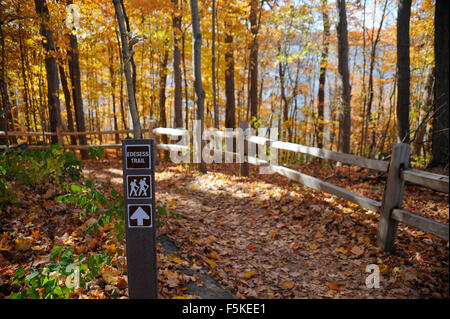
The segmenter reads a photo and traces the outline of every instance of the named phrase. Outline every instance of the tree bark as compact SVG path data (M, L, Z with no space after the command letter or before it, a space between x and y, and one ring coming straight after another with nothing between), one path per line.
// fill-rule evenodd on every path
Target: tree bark
M66 108L68 127L69 132L74 132L74 123L72 109L71 104L71 100L70 91L68 87L67 77L66 77L63 65L59 65L59 71L61 80L61 84L63 89L64 97ZM72 145L76 145L76 136L72 135L71 134L70 139Z
M3 29L3 21L0 21L0 39L2 60L1 79L1 85L0 89L2 100L2 109L0 109L0 130L6 132L6 135L0 136L0 145L8 145L9 143L7 134L8 130L7 113L11 106L10 105L8 94L8 90L6 80L6 75L5 77L6 72L5 67L6 69L5 54L5 45Z
M337 0L336 4L338 13L337 25L338 47L338 68L341 91L341 103L339 115L339 152L350 153L351 116L351 90L348 63L348 33L347 28L346 5L346 0Z
M250 114L251 118L258 119L258 96L257 92L258 88L258 42L257 38L258 32L261 13L257 20L258 0L251 0L250 23L251 32L253 36L253 42L251 47L249 68L250 80L249 96L250 108Z
M432 158L430 163L430 167L437 166L448 166L449 160L449 71L449 63L448 59L449 55L449 1L437 0L435 10L435 67L436 77L434 95L434 112L432 138Z
M195 91L197 98L197 105L196 120L200 120L201 126L200 130L203 134L204 128L204 101L205 93L202 86L201 63L201 55L202 37L200 27L200 19L198 9L198 4L197 0L190 0L193 37L193 56L194 78L194 85ZM206 174L206 164L203 159L203 156L201 156L201 160L198 166L199 171ZM201 150L203 150L204 142L201 138Z
M163 58L160 65L160 69L159 76L160 80L159 89L159 104L160 116L159 127L167 127L166 106L165 108L166 99L165 90L166 92L167 73L167 69L169 50L166 46L164 49ZM163 134L162 137L163 143L168 144L168 139L167 135Z
M225 40L225 82L226 104L226 109L225 128L236 128L236 117L235 110L236 106L235 97L235 85L234 62L234 58L233 37L231 33L231 25L227 21L225 27L226 31Z
M47 95L50 120L50 128L52 132L56 132L56 128L61 125L60 101L58 96L59 84L58 69L55 56L55 46L52 32L48 25L50 22L49 11L45 0L35 0L35 6L37 14L39 14L41 20L40 31L41 36L45 37L46 41L43 41L43 45L45 52L45 67L47 75ZM57 136L52 136L51 140L54 145L58 142Z
M318 120L317 131L317 147L322 149L323 145L324 125L324 101L325 93L326 75L328 56L329 46L330 26L328 14L328 8L326 0L321 0L323 23L324 30L323 33L323 37L322 50L320 62L319 86L318 95L318 115L317 122Z
M174 84L174 128L183 128L182 109L182 77L180 64L181 64L180 42L182 13L178 5L178 0L170 0L174 3L175 9L172 17L173 27L173 62Z
M116 112L116 81L113 61L114 63L114 56L112 48L112 44L111 42L108 46L109 65L109 69L111 85L112 106L113 118L114 130L118 130L118 122ZM120 139L119 134L115 134L115 143L119 145Z
M216 73L215 69L216 65L215 52L215 42L216 42L215 38L216 34L215 35L216 19L216 12L215 0L212 0L212 47L211 51L212 57L211 63L212 77L212 90L213 98L214 120L214 126L217 130L219 127L219 114L217 102L216 91Z
M409 30L411 6L411 0L399 0L398 8L397 29L397 66L398 74L397 107L397 139L399 143L409 143L410 141L409 132L410 134L409 121L410 97L410 54L409 50L410 44Z
M135 94L135 83L133 79L130 67L130 63L131 57L129 50L128 34L125 28L124 18L124 14L120 0L113 0L115 8L116 16L118 23L121 41L122 53L127 90L128 100L131 115L133 124L133 134L135 139L141 139L142 135L137 108Z
M79 63L79 56L78 43L76 35L72 32L68 35L70 42L70 48L68 52L69 58L69 73L71 81L72 87L72 96L75 114L75 120L78 132L85 132L86 130L84 110L83 105L83 101L81 87L81 75ZM85 135L79 135L78 139L80 145L87 145L87 139ZM83 159L87 159L88 155L87 150L81 150L81 155ZM66 5L71 5L73 0L68 0Z

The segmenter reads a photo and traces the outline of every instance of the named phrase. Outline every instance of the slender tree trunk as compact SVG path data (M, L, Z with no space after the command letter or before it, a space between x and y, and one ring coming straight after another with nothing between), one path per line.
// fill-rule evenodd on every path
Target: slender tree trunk
M258 96L257 92L258 88L258 43L257 37L260 23L261 11L259 15L259 19L257 19L257 13L259 6L259 0L251 0L250 21L250 29L253 36L253 42L251 47L249 69L250 79L249 98L250 110L250 114L251 118L258 119Z
M64 69L64 65L59 65L59 70L64 96L65 103L66 107L67 118L68 124L68 128L69 132L74 132L74 123L72 110L71 103L71 98L67 80ZM76 136L72 135L70 137L71 143L72 145L76 145Z
M319 85L318 96L318 123L317 128L318 132L317 139L317 148L323 148L324 124L324 104L325 90L326 76L328 56L329 45L330 27L328 12L327 0L321 0L323 23L324 30L323 33L323 38L322 51L320 63Z
M398 80L397 103L397 139L399 143L409 143L410 141L409 132L410 134L409 121L410 97L410 43L409 30L411 6L411 0L399 0L398 8L397 31L397 60Z
M45 0L35 0L36 11L39 15L41 20L40 32L41 36L45 37L45 41L43 41L43 46L46 53L44 58L47 77L47 91L50 120L50 127L52 132L56 132L57 127L61 125L61 118L59 96L58 98L59 84L58 69L55 56L55 47L52 32L48 25L50 22L49 11ZM52 136L51 140L53 144L57 144L58 140L57 136Z
M112 43L108 45L109 65L109 69L111 86L112 106L113 118L114 130L118 130L118 122L116 112L116 81L114 69L114 54L112 48ZM119 145L120 141L119 134L115 134L115 143Z
M124 70L126 81L128 97L128 101L133 124L133 134L135 139L141 139L142 135L137 108L135 94L135 81L133 79L130 67L130 61L132 57L129 51L129 45L127 32L125 28L124 17L124 11L122 11L123 7L120 0L113 0L121 38L122 55L124 62Z
M437 166L448 166L449 158L449 68L449 1L437 0L435 10L435 67L436 77L434 95L434 112L432 138L432 158L430 163L430 167Z
M2 107L0 110L0 130L3 131L8 132L7 112L11 108L8 95L8 90L6 80L6 72L5 67L6 69L5 54L5 45L3 29L3 21L0 21L0 40L2 60L1 69L1 86L0 88L2 100ZM6 132L6 135L0 135L0 145L9 145L8 136Z
M21 22L19 22L19 44L21 63L21 70L24 90L23 93L23 99L25 103L25 115L26 119L27 131L31 131L31 113L30 115L31 108L29 95L28 86L27 76L25 62L25 50L23 42L23 27ZM27 139L29 144L31 144L31 136L28 136Z
M211 51L212 57L211 65L212 69L212 88L213 98L214 120L214 126L217 130L219 127L219 114L217 102L216 91L216 72L215 68L216 68L215 45L216 40L215 39L216 35L215 31L216 25L216 11L215 0L212 0L212 47Z
M121 46L119 36L117 29L115 30L119 54L120 68L122 72L120 72L119 83L119 95L120 109L123 128L123 129L127 130L128 128L124 103L124 98L123 81L123 68L124 70L123 63L123 59Z
M178 6L178 0L171 0L175 6L174 13L172 18L173 26L173 62L174 84L175 88L174 93L174 127L179 128L183 128L182 111L182 77L180 63L181 65L181 55L179 45L180 45L181 25L182 14L180 9Z
M347 26L346 9L346 0L337 0L338 21L337 21L338 51L338 69L341 88L341 101L339 119L339 152L350 153L351 116L351 93L350 78L348 66L348 49L349 51L348 42Z
M204 103L205 93L202 86L201 63L201 55L202 37L200 27L200 19L198 9L198 4L197 0L190 0L193 37L193 55L194 77L194 85L195 91L197 98L197 105L196 120L200 120L201 126L200 130L203 134L204 128ZM203 159L203 156L201 156L201 160L198 166L199 171L206 174L206 164ZM200 142L201 146L201 151L203 149L204 142L202 138Z
M187 76L185 58L185 35L183 32L182 41L182 50L183 70L184 83L185 99L185 129L188 130L189 117L188 98L189 98L188 95Z
M225 128L236 128L236 116L235 111L236 107L235 96L235 85L234 62L234 58L233 37L231 33L231 25L227 21L225 27L226 31L225 40L225 82L226 104Z
M165 108L166 99L166 95L167 70L168 58L169 54L169 50L166 46L164 49L163 58L160 65L160 74L159 79L160 77L159 92L159 104L160 116L159 127L167 127L166 106ZM166 144L168 143L168 139L167 135L162 135L163 142Z
M70 47L68 51L69 59L69 73L71 81L72 87L72 96L75 114L75 120L78 132L85 132L86 130L84 109L83 106L83 101L81 87L81 75L79 61L79 53L77 37L75 33L71 30L72 32L68 35L70 43ZM85 135L79 135L78 139L80 145L87 145L87 139ZM81 150L81 155L83 159L87 159L88 155L87 150ZM68 0L66 5L71 5L73 0Z
M387 7L388 1L386 0L383 7L380 23L375 39L373 37L374 30L372 30L372 43L370 55L369 70L368 90L367 105L366 113L365 117L365 122L363 126L363 143L366 143L366 139L368 136L368 130L371 125L372 111L372 107L374 95L373 82L373 74L375 65L376 51L384 21L386 9ZM369 148L369 158L370 156L371 148ZM363 146L363 153L365 149Z

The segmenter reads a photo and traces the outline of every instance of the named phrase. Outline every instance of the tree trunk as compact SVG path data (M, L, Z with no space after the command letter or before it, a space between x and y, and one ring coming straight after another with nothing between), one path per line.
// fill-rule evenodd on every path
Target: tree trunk
M6 72L5 67L6 69L5 54L5 44L3 30L3 21L0 21L0 39L2 60L1 79L1 85L0 89L2 100L2 109L0 109L0 130L3 131L8 132L7 112L11 108L8 95L8 90L6 80L6 75L5 77ZM9 145L8 136L6 132L6 135L0 135L0 145Z
M69 73L71 81L72 87L72 96L75 114L75 120L78 132L84 132L86 131L84 110L83 105L83 101L81 89L81 75L79 63L79 59L78 44L76 35L73 31L68 35L70 42L70 49L68 50L69 60ZM79 135L78 139L80 145L87 145L87 139L85 135ZM88 155L87 150L81 150L81 155L83 159L87 159ZM71 5L73 0L68 0L66 5Z
M369 69L368 95L366 115L365 116L365 122L363 125L363 138L362 140L365 144L368 133L369 127L371 123L372 114L372 107L374 95L373 82L373 75L375 63L377 45L379 41L380 33L382 29L385 16L385 12L387 7L388 1L386 0L383 7L380 23L375 39L373 37L374 30L372 30L372 44L370 56ZM368 156L370 157L371 149L370 147ZM363 146L363 152L365 150Z
M449 1L437 0L435 10L435 67L436 77L434 95L434 112L432 138L432 147L431 151L432 155L430 166L448 166L449 158L449 68L449 63L448 59L449 55Z
M186 69L185 54L185 35L183 32L182 41L182 51L183 69L184 81L185 101L185 129L188 130L189 117L188 98L188 94L187 75Z
M62 125L61 124L60 104L58 95L59 87L58 69L55 56L55 47L52 32L48 25L50 22L49 11L45 0L35 0L36 13L39 14L41 21L40 32L41 36L45 37L45 41L43 41L43 45L45 52L45 67L47 75L47 88L48 104L50 119L50 127L52 132L56 132L57 127ZM58 142L57 136L52 136L51 140L54 145Z
M114 56L112 48L112 43L108 44L109 65L109 69L111 86L112 92L111 90L112 102L112 108L113 116L114 130L118 130L118 122L116 112L116 81L114 69ZM119 134L115 134L115 143L118 144L120 143L120 139Z
M410 141L409 132L410 134L409 123L410 95L410 54L409 50L410 44L409 30L411 6L411 0L399 0L398 8L397 31L397 60L398 80L397 103L397 139L399 143L409 143Z
M166 89L167 75L167 69L169 50L166 46L164 49L163 58L160 66L159 79L160 77L159 92L159 104L160 116L159 127L167 127L166 106L165 108L166 97L165 93ZM168 143L168 139L167 135L163 134L162 137L163 143L166 144Z
M226 29L225 42L226 53L225 54L225 82L226 104L226 109L225 128L236 128L236 116L235 111L236 105L235 98L234 59L233 37L231 33L231 25L226 23L225 28Z
M181 65L181 55L179 45L180 45L181 25L182 13L178 6L178 0L172 0L175 7L174 12L172 19L173 25L173 64L174 84L175 88L174 93L174 128L183 128L182 111L182 77L180 63Z
M23 84L24 89L23 94L23 99L25 103L25 115L26 119L27 131L31 131L31 121L30 108L31 110L29 95L27 80L26 68L25 65L25 49L23 43L23 27L21 21L19 23L19 47L20 51L21 69ZM31 136L28 136L27 139L28 143L31 144Z
M336 29L337 29L338 45L338 68L341 91L341 103L339 115L339 152L350 153L351 116L351 90L348 63L348 38L347 29L346 6L345 0L337 0L338 19Z
M201 126L200 130L202 134L204 130L204 101L205 93L202 86L201 63L201 55L202 37L200 27L200 19L198 9L198 4L197 0L190 0L193 37L193 57L194 79L194 85L195 91L197 98L197 105L196 120L200 120ZM199 171L206 174L206 164L203 159L203 156L201 156L201 160L198 166ZM201 150L203 150L204 141L201 138Z
M62 87L63 89L67 115L68 127L69 132L74 132L74 123L72 110L71 105L71 99L70 92L68 86L68 84L63 65L59 65L59 70L61 81ZM76 145L76 136L72 135L71 134L70 139L72 145Z
M213 98L214 120L214 126L217 130L219 127L219 114L217 102L216 91L216 73L215 69L216 65L215 52L215 38L216 16L216 12L215 0L212 0L212 47L211 51L212 57L211 63L212 73L212 90Z
M257 11L259 7L258 0L251 0L250 23L251 32L253 36L253 42L251 47L249 68L250 80L249 96L250 108L250 114L251 118L258 119L258 96L257 92L258 88L258 42L257 38L260 21L261 13L257 22Z
M137 108L135 94L135 83L133 79L130 67L130 63L131 57L129 50L129 45L127 32L125 28L123 7L120 0L113 0L115 8L116 16L118 23L121 40L122 53L126 83L127 89L128 101L133 124L133 134L135 139L141 139L142 135Z
M120 68L122 71L120 74L119 89L119 95L120 109L123 128L123 129L127 130L128 128L125 111L124 103L123 76L123 69L124 69L123 65L123 61L122 52L119 36L117 29L115 30L117 42L119 53Z
M324 103L325 91L326 75L328 56L329 47L330 25L329 21L328 12L327 0L321 0L323 23L324 30L323 33L323 37L322 50L320 64L319 84L318 97L318 106L317 145L318 148L323 148L324 123Z

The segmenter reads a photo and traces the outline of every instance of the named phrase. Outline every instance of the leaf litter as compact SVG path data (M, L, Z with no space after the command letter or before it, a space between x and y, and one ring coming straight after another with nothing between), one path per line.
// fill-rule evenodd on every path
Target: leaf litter
M156 168L156 203L176 211L179 217L164 216L158 235L165 234L177 244L179 250L177 255L157 245L158 273L158 298L198 298L187 290L186 285L205 286L199 274L206 273L213 277L221 287L230 291L239 298L448 298L449 283L448 254L448 242L410 227L399 225L395 254L386 254L375 246L378 215L331 195L305 188L278 175L259 175L253 166L249 177L240 177L238 164L209 165L207 174L202 175L183 166L163 163ZM71 294L71 298L127 298L126 262L124 241L114 243L108 234L111 230L106 227L96 233L86 234L89 218L80 219L79 209L61 204L55 200L58 190L50 190L41 194L24 186L20 192L27 195L20 199L22 204L7 207L0 216L0 297L6 297L19 288L11 284L15 271L20 267L35 267L47 262L53 246L61 244L74 247L77 253L91 254L106 251L113 255L111 265L102 267L99 277L93 279L86 289ZM405 192L404 208L440 222L448 223L448 196L408 185ZM381 202L384 181L366 178L371 172L349 167L342 178L332 177L329 182ZM88 161L83 174L99 183L99 188L112 186L118 193L122 193L120 161ZM380 289L366 288L366 265L377 264L380 270ZM322 179L332 174L331 168L317 164L293 168Z

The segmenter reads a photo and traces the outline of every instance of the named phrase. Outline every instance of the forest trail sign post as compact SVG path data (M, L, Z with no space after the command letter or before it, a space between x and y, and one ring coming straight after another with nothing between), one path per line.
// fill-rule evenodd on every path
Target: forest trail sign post
M157 298L157 272L155 231L155 190L154 186L155 182L154 173L154 140L146 139L138 139L136 140L123 140L122 144L123 158L123 173L126 243L128 278L129 297L133 299L153 299Z

